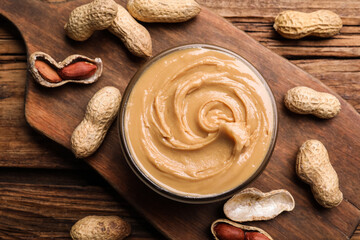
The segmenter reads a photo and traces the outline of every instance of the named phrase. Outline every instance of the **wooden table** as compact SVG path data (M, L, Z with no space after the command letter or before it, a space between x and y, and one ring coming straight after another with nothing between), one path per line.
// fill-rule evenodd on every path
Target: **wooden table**
M26 122L24 116L24 98L27 62L25 47L20 35L9 21L0 16L0 239L32 239L49 238L68 239L71 226L79 219L90 214L118 215L130 222L133 228L132 239L159 239L164 238L126 202L93 170L80 160L76 160L70 152L33 130ZM200 4L208 7L224 17L268 48L283 56L321 80L347 100L360 112L360 0L336 1L306 0L302 1L220 0L199 0ZM281 10L292 9L304 11L313 11L325 7L337 13L342 17L344 25L340 35L328 40L310 39L296 41L284 40L272 29L273 19ZM351 239L360 240L360 224ZM47 0L53 2L62 0Z

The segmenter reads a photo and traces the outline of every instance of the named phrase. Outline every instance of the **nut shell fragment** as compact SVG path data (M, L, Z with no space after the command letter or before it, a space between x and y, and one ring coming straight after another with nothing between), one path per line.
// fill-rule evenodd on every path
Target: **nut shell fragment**
M271 240L273 240L273 238L265 231L260 228L257 227L240 224L226 219L219 219L215 221L214 221L211 226L211 230L212 234L216 240L222 240L218 238L216 233L215 230L216 225L222 223L228 224L235 227L239 228L246 232L247 231L251 231L258 232L264 235Z
M56 62L51 56L43 52L35 52L30 55L29 60L29 70L33 77L36 82L43 86L48 87L58 87L70 82L78 83L83 84L89 84L93 83L97 81L101 75L103 70L103 64L101 59L99 58L92 59L82 55L77 54L68 56L66 59L60 62ZM96 71L90 76L84 79L62 79L61 81L51 82L44 76L41 74L36 66L36 62L38 62L41 61L47 64L55 70L60 70L72 64L82 61L87 62L96 66Z
M339 205L343 199L343 195L339 188L339 180L336 172L332 166L329 159L328 153L324 145L320 141L316 140L308 140L301 146L299 152L297 156L296 165L296 172L299 177L305 182L310 185L313 194L317 202L321 205L327 208L331 208Z
M292 196L288 191L283 189L275 190L270 192L264 193L259 190L255 188L248 188L235 195L224 204L224 212L227 217L233 221L242 222L252 221L267 220L275 218L279 214L284 211L292 211L295 206L295 202Z

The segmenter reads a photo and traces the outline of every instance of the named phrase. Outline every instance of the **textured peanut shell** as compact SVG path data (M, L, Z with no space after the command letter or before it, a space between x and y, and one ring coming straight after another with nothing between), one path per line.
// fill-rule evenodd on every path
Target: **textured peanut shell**
M101 144L108 130L116 116L120 105L121 97L120 91L117 88L108 86L103 88L96 93L95 94L88 103L84 119L81 122L75 129L72 134L71 139L71 147L73 152L77 158L84 158L89 156L95 152Z
M227 217L232 220L237 222L241 222L256 221L273 219L278 215L284 211L291 211L295 208L295 203L294 199L290 193L284 189L274 190L270 192L264 193L258 189L254 188L247 188L235 195L227 201L224 205L224 212Z
M232 221L230 221L226 219L219 219L215 221L214 221L211 226L211 230L212 234L215 239L216 240L221 240L219 239L218 239L214 230L216 224L221 223L225 223L236 227L241 229L245 231L255 231L263 234L271 240L273 240L273 238L265 231L260 228L257 227L240 224Z
M126 9L119 5L118 4L118 9L116 17L109 28L109 31L119 38L122 39L121 40L131 53L137 56L142 57L148 57L152 55L152 44L151 37L147 29L140 24L130 15Z
M235 195L225 203L223 208L226 216L230 219L237 222L257 221L273 219L274 218L284 211L292 211L295 206L295 202L291 194L287 191L283 189L275 190L265 193L255 188L248 188Z
M329 159L328 153L324 145L320 141L316 140L308 140L301 146L299 152L297 156L296 165L296 172L299 177L305 182L310 185L313 194L317 202L321 205L327 208L331 208L339 205L343 199L343 195L339 188L339 180L336 172L332 166Z
M308 36L324 37L325 38L333 36L339 33L342 26L342 21L340 17L332 11L326 10L321 10L310 13L306 13L295 11L290 10L281 12L276 18L273 26L276 31L281 35L286 38L293 39L299 39Z
M299 86L301 87L296 87L289 90L286 94L284 100L285 106L291 111L295 113L302 114L311 114L315 116L320 118L327 119L335 117L339 113L341 109L341 105L338 99L334 95L327 93L319 92L307 87Z
M130 224L125 221L117 216L88 216L75 223L71 229L70 234L73 240L121 240L128 236L131 232L131 228Z
M200 13L201 9L200 5L196 1L192 0L181 0L183 1L175 0L128 0L127 8L131 15L138 20L145 22L166 22L170 23L175 22L183 22L195 17Z
M92 35L94 31L107 29L112 23L116 16L118 8L116 2L112 0L95 0L88 4L83 5L76 8L71 12L68 22L64 26L67 36L74 40L79 41L84 41L88 39Z
M30 55L28 60L29 70L33 77L36 82L43 86L52 88L54 87L58 87L70 82L84 84L90 84L96 82L100 77L102 73L103 69L103 64L101 59L99 58L92 59L82 55L76 54L68 56L66 59L60 62L56 62L51 56L43 52L35 52ZM80 80L73 79L63 80L61 82L53 83L49 82L43 78L35 66L36 60L43 60L56 69L61 69L66 66L74 62L79 61L85 61L96 65L97 69L95 73L90 77L86 79Z

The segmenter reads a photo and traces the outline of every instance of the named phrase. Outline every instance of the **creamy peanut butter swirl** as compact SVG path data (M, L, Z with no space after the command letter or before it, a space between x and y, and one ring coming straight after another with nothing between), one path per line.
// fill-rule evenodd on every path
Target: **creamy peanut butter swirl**
M273 111L269 95L263 84L247 65L230 55L214 50L198 48L180 50L160 59L151 65L141 76L133 89L129 99L126 112L127 136L130 148L137 162L154 181L170 189L188 194L211 194L225 191L239 184L252 174L261 163L268 149L272 134L273 122ZM224 187L217 183L214 188L209 183L223 179ZM228 184L233 179L234 183Z

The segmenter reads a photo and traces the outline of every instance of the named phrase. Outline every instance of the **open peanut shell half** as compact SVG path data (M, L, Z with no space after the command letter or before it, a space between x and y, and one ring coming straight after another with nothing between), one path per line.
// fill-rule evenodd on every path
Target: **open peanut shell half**
M225 219L219 219L215 221L214 221L211 226L211 230L212 234L216 240L235 239L260 239L273 240L273 238L265 231L260 228L252 226L249 226L241 224ZM258 234L257 238L250 238L250 236L244 237L247 235L252 235L254 234Z
M257 221L273 219L283 211L292 211L295 206L295 202L292 196L288 191L283 189L275 190L270 192L264 193L259 190L255 188L248 188L235 195L225 203L223 209L226 216L230 219L237 222Z
M102 73L103 69L103 64L101 59L99 58L92 59L78 54L71 55L61 62L57 62L49 55L43 52L35 52L30 55L28 62L29 64L29 70L34 78L36 82L43 86L48 87L58 87L70 82L85 84L90 84L98 80Z

